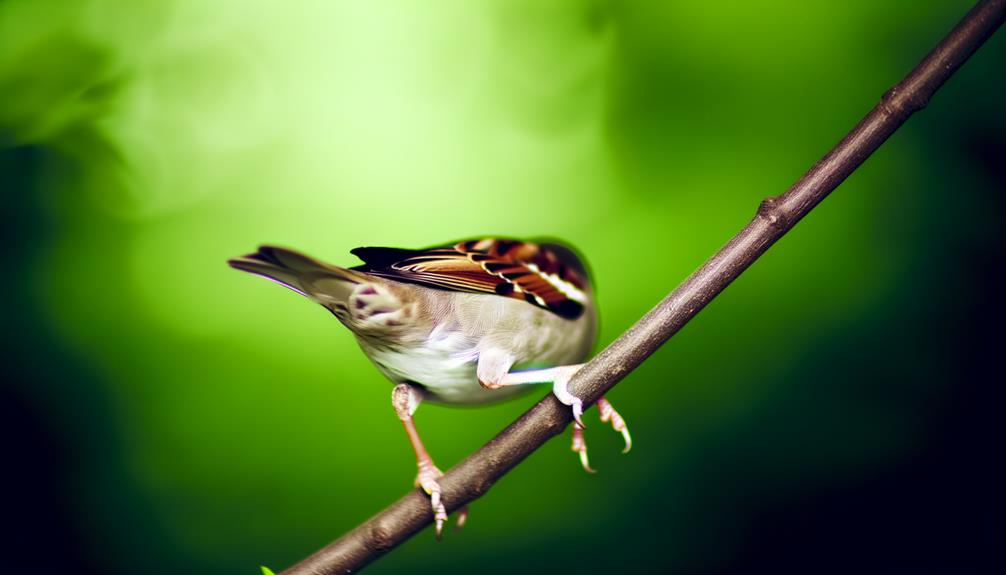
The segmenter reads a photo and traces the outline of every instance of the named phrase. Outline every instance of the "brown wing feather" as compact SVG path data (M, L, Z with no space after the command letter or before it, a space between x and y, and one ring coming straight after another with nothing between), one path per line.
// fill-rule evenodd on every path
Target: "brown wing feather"
M353 269L390 279L441 289L480 293L492 293L505 297L520 299L569 319L580 317L588 300L589 284L583 265L572 251L558 244L539 244L514 240L494 239L476 239L424 250L404 250L392 248L358 248L351 251L366 262Z

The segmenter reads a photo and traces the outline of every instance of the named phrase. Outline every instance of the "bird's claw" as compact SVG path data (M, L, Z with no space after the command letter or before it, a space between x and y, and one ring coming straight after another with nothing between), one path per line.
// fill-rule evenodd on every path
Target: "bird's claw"
M439 541L442 537L443 527L448 518L447 512L442 500L442 490L437 480L444 475L432 462L424 462L419 464L419 471L414 484L419 487L430 496L431 508L434 517L436 528L436 537ZM459 526L463 523L463 519L459 518ZM467 507L463 512L466 519L467 511Z
M578 453L584 470L590 473L596 472L589 464L585 439L583 431L586 427L582 420L583 408L583 401L568 390L568 384L574 374L582 367L577 365L560 368L553 380L553 393L560 402L572 408L573 417L575 421L573 428L572 451ZM614 430L620 432L625 442L623 453L627 453L632 448L632 439L624 419L620 415L605 398L601 397L597 402L601 423L611 423Z
M466 505L456 513L456 520L455 531L459 530L463 528L467 520L468 516L468 506Z
M586 444L583 435L583 427L578 423L574 423L573 432L573 437L571 449L579 454L581 463L585 471L589 473L596 473L596 471L590 466L588 457Z
M575 368L561 373L553 379L553 393L559 401L565 405L572 407L573 417L576 423L580 425L581 429L586 427L582 420L583 406L582 400L568 390L568 384L572 376L578 370L580 366L569 366Z
M576 425L578 425L581 430L586 427L582 420L583 407L582 406L582 401L576 398L572 406L573 415Z
M614 430L621 433L625 442L625 446L622 453L627 453L631 450L632 444L631 436L624 420L617 411L616 412L608 400L602 397L597 403L601 422L606 423L610 421Z
M623 453L627 453L631 448L632 444L631 436L624 420L603 396L597 403L601 422L606 423L610 422L613 428L621 433L625 442ZM596 472L589 464L583 430L583 426L579 422L574 423L571 450L579 454L581 463L585 471L592 473ZM579 417L578 407L582 408L582 403L574 403L574 417Z

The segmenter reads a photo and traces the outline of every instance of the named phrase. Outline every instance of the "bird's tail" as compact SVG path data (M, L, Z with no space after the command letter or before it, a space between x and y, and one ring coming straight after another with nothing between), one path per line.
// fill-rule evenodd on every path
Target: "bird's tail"
M359 272L326 264L295 251L273 246L261 246L255 253L230 259L228 263L231 267L264 277L291 289L331 309L337 304L344 305L356 285L369 281L369 277Z

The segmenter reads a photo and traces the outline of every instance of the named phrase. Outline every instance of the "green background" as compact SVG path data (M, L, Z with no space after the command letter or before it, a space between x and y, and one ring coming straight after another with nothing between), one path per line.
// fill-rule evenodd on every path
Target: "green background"
M172 0L164 2L0 0L0 185L3 215L5 384L2 399L15 547L1 563L13 571L33 563L80 573L256 573L260 563L280 570L335 538L407 491L416 472L410 449L389 402L390 388L331 314L283 289L227 268L225 260L267 242L293 247L334 263L353 264L349 249L362 245L418 247L469 236L559 236L585 253L597 282L603 345L613 340L745 224L763 197L781 193L826 151L967 12L969 1L887 0L745 2L520 1L464 2ZM565 435L547 444L472 506L469 526L437 543L428 529L370 567L374 573L671 570L680 573L825 570L853 566L976 567L993 557L1004 533L990 460L1000 459L999 388L990 374L1003 343L998 331L1006 126L1006 39L1000 31L933 100L835 193L679 334L609 395L634 432L635 449L622 457L619 436L595 423L586 432L597 476L583 474ZM416 422L438 465L446 469L480 446L547 391L477 410L421 406Z

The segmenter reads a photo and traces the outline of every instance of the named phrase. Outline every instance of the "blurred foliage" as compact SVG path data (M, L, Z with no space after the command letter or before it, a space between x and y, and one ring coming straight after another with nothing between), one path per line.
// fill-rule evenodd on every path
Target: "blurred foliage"
M597 0L461 2L171 0L163 2L0 0L0 170L7 270L4 342L13 383L4 386L5 419L22 441L12 457L32 472L16 480L26 496L23 547L57 545L66 567L81 573L253 573L259 564L289 565L377 511L411 486L415 463L389 403L390 388L331 315L286 291L230 270L223 261L265 242L291 246L336 263L354 263L347 250L359 245L425 246L450 239L488 234L563 237L587 255L599 287L603 346L627 328L746 222L762 197L781 192L848 130L968 9L968 1L656 2ZM636 448L621 458L617 435L594 424L586 434L599 475L584 475L564 438L548 444L473 506L469 527L439 544L425 532L373 565L374 573L646 570L712 572L819 557L856 564L861 550L898 555L910 542L885 536L915 522L914 498L945 478L927 473L960 463L963 412L988 391L981 373L984 303L995 300L988 275L1001 264L1006 39L1000 31L934 100L833 196L610 396L633 430ZM446 470L541 397L543 393L479 410L422 406L417 423L437 463ZM972 543L988 536L981 511L961 528ZM949 545L946 526L918 532ZM957 508L927 499L928 509Z

